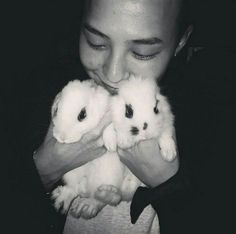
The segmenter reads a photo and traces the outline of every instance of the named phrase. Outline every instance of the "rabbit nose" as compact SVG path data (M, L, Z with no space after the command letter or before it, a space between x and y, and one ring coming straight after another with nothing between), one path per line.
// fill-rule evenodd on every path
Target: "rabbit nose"
M133 126L132 126L130 131L133 136L135 136L139 134L139 129L137 127Z
M149 125L145 122L143 126L143 130L146 130L148 126Z

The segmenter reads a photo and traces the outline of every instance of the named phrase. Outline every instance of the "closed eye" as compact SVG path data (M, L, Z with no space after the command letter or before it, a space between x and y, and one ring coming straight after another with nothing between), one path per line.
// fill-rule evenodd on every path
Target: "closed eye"
M77 118L79 122L81 122L87 117L86 108L84 108L86 107L82 108Z
M88 44L92 49L97 50L104 50L108 47L106 45L100 44L95 44L90 41L88 39L86 40Z
M159 53L159 52L153 54L147 55L140 54L136 52L132 51L134 52L132 52L134 57L139 60L150 60L156 57Z

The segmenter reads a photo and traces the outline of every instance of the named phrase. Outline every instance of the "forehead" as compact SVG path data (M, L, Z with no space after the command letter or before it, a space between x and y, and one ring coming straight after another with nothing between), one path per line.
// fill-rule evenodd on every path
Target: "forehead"
M108 27L108 37L111 31L109 26L113 25L114 32L127 33L133 35L142 33L143 36L150 36L150 33L157 31L161 33L165 33L175 28L176 19L178 14L179 4L180 0L91 0L87 2L86 21L91 24L94 25L104 32Z

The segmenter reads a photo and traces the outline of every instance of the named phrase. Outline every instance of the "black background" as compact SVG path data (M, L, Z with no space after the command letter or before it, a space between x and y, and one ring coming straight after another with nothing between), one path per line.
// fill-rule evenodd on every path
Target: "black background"
M9 66L7 70L8 78L3 80L8 81L8 85L14 86L15 82L20 83L24 81L27 87L25 79L32 69L43 64L48 64L53 62L59 57L68 52L68 43L75 30L79 28L76 22L80 8L80 0L66 1L36 1L9 1L7 6L3 8L4 14L3 24L7 31L3 34L7 41L3 43L4 51L4 59ZM232 0L223 1L215 0L194 0L191 5L191 13L195 26L194 34L191 41L192 46L204 46L217 48L218 47L235 47L236 37L235 27L236 17L236 3Z
M30 99L30 95L34 96L34 77L31 77L31 72L54 63L60 59L79 51L73 51L71 38L75 38L75 34L78 29L77 19L81 9L79 0L69 1L66 0L62 1L38 1L8 1L8 5L3 7L4 14L3 20L2 37L4 40L2 44L3 48L3 70L4 74L1 77L1 95L0 104L5 108L0 108L3 127L1 133L4 137L6 131L9 131L9 139L13 141L17 140L14 136L16 129L11 129L12 126L16 127L21 125L25 118L25 113L22 112L23 109L15 108L19 101L26 96ZM233 0L222 1L206 0L196 0L192 1L191 12L194 24L194 33L189 44L194 47L202 47L209 48L214 51L215 61L217 60L217 50L236 50L236 28L235 24L236 20L236 2ZM14 167L15 160L13 154L11 154L10 167ZM11 210L13 215L15 211L20 216L20 211ZM11 144L6 144L7 147L11 147ZM210 66L214 69L214 63ZM17 136L21 135L18 132Z

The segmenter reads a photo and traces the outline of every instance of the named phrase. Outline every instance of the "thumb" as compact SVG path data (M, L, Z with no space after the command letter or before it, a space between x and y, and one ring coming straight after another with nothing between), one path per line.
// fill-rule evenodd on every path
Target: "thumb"
M94 130L97 131L98 135L101 135L102 131L111 123L111 115L110 111L107 111L98 125Z
M110 111L108 111L103 117L102 119L94 129L87 133L83 135L82 139L81 139L83 143L89 142L96 139L101 136L103 131L111 122L111 118Z
M100 147L104 146L104 144L103 137L101 136L97 139L97 143L96 141L98 147Z

